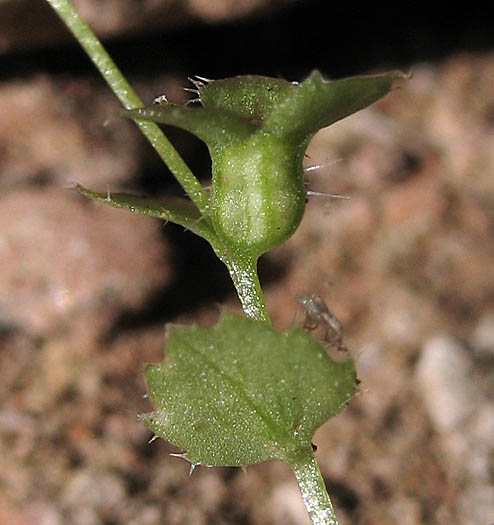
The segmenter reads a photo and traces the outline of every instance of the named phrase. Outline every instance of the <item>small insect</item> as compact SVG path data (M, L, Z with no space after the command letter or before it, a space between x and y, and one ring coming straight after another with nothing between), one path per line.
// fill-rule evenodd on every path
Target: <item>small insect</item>
M165 94L163 94L158 96L153 100L153 105L163 105L169 102Z
M306 316L304 324L304 328L308 330L313 330L320 326L325 327L325 341L336 346L340 351L347 351L343 343L343 328L341 323L336 317L328 308L323 300L319 295L315 294L308 296L301 294L297 294L296 299L302 306L305 312Z

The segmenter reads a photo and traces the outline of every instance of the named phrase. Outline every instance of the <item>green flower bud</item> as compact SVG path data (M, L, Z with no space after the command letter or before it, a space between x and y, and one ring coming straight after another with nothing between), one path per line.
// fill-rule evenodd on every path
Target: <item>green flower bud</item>
M305 204L305 194L302 175L302 164L304 149L284 139L261 132L256 132L246 139L218 148L213 157L213 175L210 205L210 216L218 237L225 239L233 247L239 247L242 253L248 252L258 255L282 243L295 231L303 215Z
M207 143L212 161L212 189L209 202L208 218L217 236L235 253L255 258L264 252L282 243L293 234L303 215L305 204L302 161L309 140L316 131L367 106L380 98L390 90L395 79L404 77L401 73L394 72L382 75L355 77L334 81L325 81L317 71L301 84L258 76L243 76L203 83L195 81L201 107L180 106L166 102L148 108L126 111L126 116L174 125L189 131Z

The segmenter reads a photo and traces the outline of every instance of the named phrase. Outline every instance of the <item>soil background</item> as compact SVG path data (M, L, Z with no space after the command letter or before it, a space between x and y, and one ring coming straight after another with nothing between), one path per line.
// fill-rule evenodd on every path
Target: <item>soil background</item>
M436 14L424 9L330 6L323 1L269 0L107 0L75 2L147 104L163 92L175 102L187 101L188 75L215 78L250 73L301 80L315 67L329 78L396 68L414 72L411 79L376 105L318 133L309 145L307 165L324 165L306 174L309 190L350 196L350 200L310 197L303 222L291 240L261 259L261 278L276 328L305 321L294 295L318 293L344 325L346 341L356 359L362 390L346 410L319 429L314 437L318 459L341 524L434 524L491 525L494 519L494 47L487 16L473 4ZM272 462L249 467L247 477L234 468L197 468L190 478L188 464L167 454L177 450L161 440L148 444L151 434L135 417L151 407L144 397L143 363L162 361L165 322L213 324L222 304L240 310L227 273L205 242L176 226L93 203L71 191L74 181L95 189L157 195L181 194L181 190L131 122L119 120L117 101L49 8L42 1L0 0L0 525L308 524L295 480L285 464ZM166 132L205 185L211 168L205 146L171 127Z

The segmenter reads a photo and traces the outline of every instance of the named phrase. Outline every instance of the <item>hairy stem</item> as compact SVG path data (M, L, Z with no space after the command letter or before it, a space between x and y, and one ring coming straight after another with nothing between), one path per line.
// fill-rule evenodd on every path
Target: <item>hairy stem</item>
M78 14L70 0L46 0L56 12L86 52L114 93L126 109L143 107L143 104L88 25ZM181 185L189 197L195 204L202 214L207 217L208 195L194 175L157 125L153 122L134 119L136 123Z
M301 493L304 504L311 520L312 525L338 525L335 513L324 483L324 481L313 453L309 450L308 452L288 462L295 474Z
M260 284L257 271L257 258L252 259L248 258L237 258L234 260L221 257L228 269L242 306L245 315L251 318L271 323L269 314L265 304L263 293Z

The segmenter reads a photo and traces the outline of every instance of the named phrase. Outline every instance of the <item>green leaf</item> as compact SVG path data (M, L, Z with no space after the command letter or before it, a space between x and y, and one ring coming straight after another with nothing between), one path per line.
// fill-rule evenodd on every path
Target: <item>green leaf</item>
M211 242L216 237L212 229L196 207L190 200L184 198L174 197L168 197L157 199L142 197L119 193L101 193L95 192L77 184L76 189L83 195L89 198L100 201L117 208L122 208L136 213L148 215L178 224Z
M167 328L166 357L162 365L149 365L146 369L148 392L155 406L155 411L141 416L142 420L156 433L182 449L184 458L194 464L242 466L272 459L280 459L290 462L310 450L312 436L316 428L343 408L355 392L356 382L353 361L335 362L330 359L324 347L299 327L293 327L279 334L266 323L230 313L224 313L216 326L208 327L171 325Z

